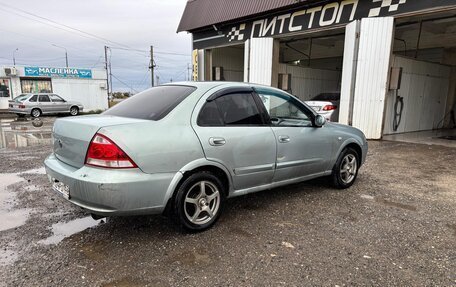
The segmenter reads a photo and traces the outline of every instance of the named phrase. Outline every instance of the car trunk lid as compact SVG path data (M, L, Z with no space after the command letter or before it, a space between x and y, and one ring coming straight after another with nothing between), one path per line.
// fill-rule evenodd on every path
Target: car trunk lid
M53 149L56 156L61 161L74 167L82 167L85 162L86 153L90 143L95 134L102 128L112 126L136 123L145 122L145 120L111 116L95 115L97 116L85 116L59 119L55 122L53 132Z

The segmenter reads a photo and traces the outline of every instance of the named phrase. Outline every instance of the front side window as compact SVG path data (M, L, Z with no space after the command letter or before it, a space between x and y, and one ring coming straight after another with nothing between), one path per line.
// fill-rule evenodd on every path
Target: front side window
M38 96L37 95L33 95L29 100L29 102L37 102Z
M277 126L312 126L311 116L311 112L309 111L301 104L295 99L287 94L272 90L262 89L256 89L256 93L257 92L265 108L269 115L271 120L271 124Z
M54 102L65 102L62 98L54 94L50 95L50 97L53 103Z
M153 120L157 121L163 118L168 114L187 97L197 89L195 87L187 86L176 86L169 85L165 86L160 86L149 89L139 93L121 102L102 114L107 115L139 119Z
M197 122L201 126L254 126L263 125L263 121L252 94L250 93L234 93L230 94L224 95L206 103L201 110Z
M49 96L47 95L39 95L39 102L50 102Z

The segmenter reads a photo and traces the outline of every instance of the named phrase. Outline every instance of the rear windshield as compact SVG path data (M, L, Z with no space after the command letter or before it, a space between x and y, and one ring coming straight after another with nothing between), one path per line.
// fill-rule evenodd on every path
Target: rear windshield
M340 99L340 93L323 93L314 97L312 100L317 101L339 101Z
M195 87L185 86L159 86L147 90L137 94L121 102L103 113L104 115L108 115L132 118L152 120L159 120L163 118L196 89Z
M30 95L28 94L22 94L17 97L13 99L16 102L21 102L27 99Z

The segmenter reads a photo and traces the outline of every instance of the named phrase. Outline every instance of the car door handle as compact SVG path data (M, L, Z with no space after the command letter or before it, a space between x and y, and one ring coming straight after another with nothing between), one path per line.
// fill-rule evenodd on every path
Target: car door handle
M224 138L218 137L212 137L210 138L209 139L209 144L213 146L221 146L225 145L226 141Z
M279 136L278 139L279 142L282 143L286 143L290 142L290 137L288 136Z

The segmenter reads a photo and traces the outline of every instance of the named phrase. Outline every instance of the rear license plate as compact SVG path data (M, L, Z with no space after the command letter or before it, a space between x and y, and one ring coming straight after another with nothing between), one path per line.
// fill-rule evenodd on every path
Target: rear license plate
M69 199L70 197L70 191L69 186L63 183L64 182L60 182L56 181L58 182L53 182L53 189L62 195L64 198Z
M320 111L321 107L317 106L312 106L310 107L316 111Z

